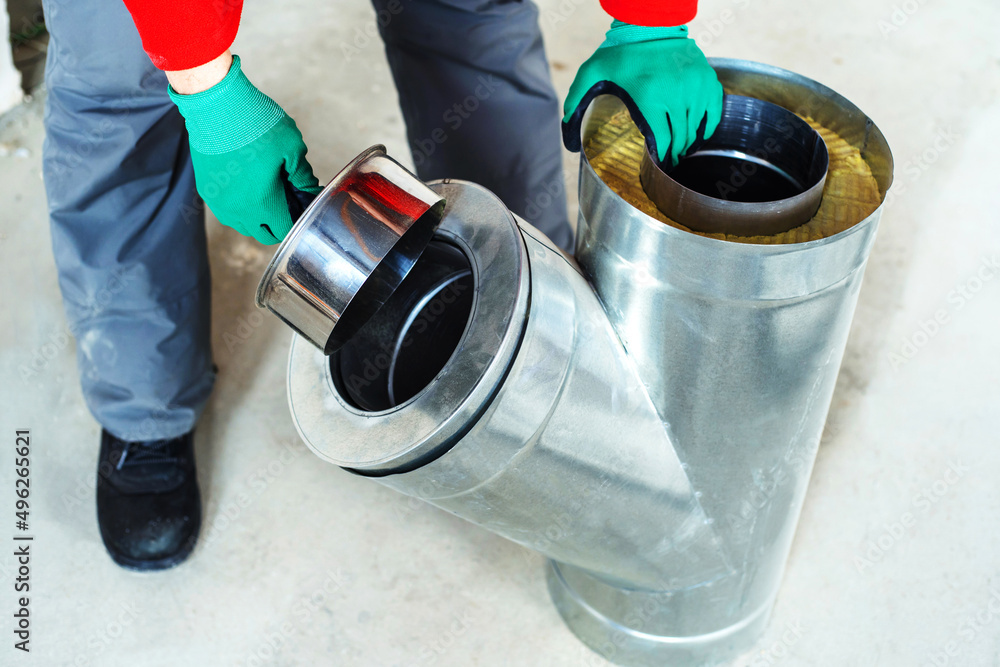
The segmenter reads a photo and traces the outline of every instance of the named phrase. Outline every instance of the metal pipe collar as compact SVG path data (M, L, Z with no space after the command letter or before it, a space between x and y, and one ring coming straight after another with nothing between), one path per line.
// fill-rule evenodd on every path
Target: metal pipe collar
M440 222L445 200L386 154L384 146L376 145L363 152L338 174L314 200L279 247L261 279L256 296L257 307L266 308L328 355L343 345L382 307L411 270Z
M720 124L712 137L698 146L669 171L662 170L646 148L640 166L640 180L646 193L662 212L675 221L697 231L726 233L744 236L777 234L803 224L813 217L820 206L829 165L829 156L824 140L810 125L787 109L758 99L736 95L726 95Z

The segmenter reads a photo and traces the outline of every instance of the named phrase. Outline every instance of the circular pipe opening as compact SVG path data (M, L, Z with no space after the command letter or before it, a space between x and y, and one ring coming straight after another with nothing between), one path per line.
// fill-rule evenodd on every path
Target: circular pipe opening
M330 357L330 369L336 390L351 406L366 411L383 411L404 403L418 394L439 374L460 344L470 318L475 290L471 264L463 252L448 242L436 239L430 243L399 286L376 314Z
M746 202L765 202L782 200L801 194L818 183L826 173L828 161L824 143L808 123L782 107L748 97L727 95L721 123L712 137L679 162L667 175L682 186L708 196L727 201Z
M641 165L640 177L644 190L657 207L672 219L694 230L749 235L779 233L807 222L819 208L829 164L829 157L824 140L809 124L785 108L750 97L726 95L720 124L711 138L698 145L672 169L664 172L646 151Z
M386 154L384 146L376 145L361 153L339 173L308 206L275 253L258 286L256 304L269 310L328 355L345 342L381 307L410 270L440 223L446 202L419 179Z
M701 150L682 160L668 175L678 183L696 192L728 201L749 202L764 202L790 198L806 190L799 180L783 169L766 160L731 149Z

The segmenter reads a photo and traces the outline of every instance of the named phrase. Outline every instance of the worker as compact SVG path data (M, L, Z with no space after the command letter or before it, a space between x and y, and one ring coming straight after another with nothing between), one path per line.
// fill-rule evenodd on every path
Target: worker
M46 69L47 98L43 168L50 213L53 248L67 317L76 338L80 380L87 405L102 427L97 482L97 518L103 543L115 563L134 570L162 570L185 560L195 544L201 523L201 504L196 477L193 431L217 376L210 348L210 284L202 201L222 223L267 245L280 242L320 186L307 159L302 133L281 107L252 84L239 58L229 52L240 22L242 0L96 0L87 3L44 0L44 11L51 38ZM418 175L425 180L448 177L478 182L496 193L512 211L525 215L560 247L572 244L565 199L546 195L562 189L559 109L542 44L537 8L528 0L373 0ZM709 136L721 115L721 86L684 26L695 14L696 0L602 0L614 20L604 42L581 67L562 111L563 136L568 147L578 151L580 118L594 96L607 92L622 97L656 155L664 162L675 162L698 136Z

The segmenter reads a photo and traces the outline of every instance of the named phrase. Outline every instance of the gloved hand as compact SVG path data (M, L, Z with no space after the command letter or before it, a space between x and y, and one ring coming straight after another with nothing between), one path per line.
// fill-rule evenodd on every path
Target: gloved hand
M592 100L600 94L614 94L623 101L644 137L651 153L667 168L676 163L699 137L706 139L713 134L721 119L723 90L714 71L693 39L688 38L688 26L666 27L641 27L615 20L601 45L580 68L564 103L563 136L565 145L573 152L581 149L580 127L583 115Z
M305 156L307 150L296 124L276 103L252 85L242 72L239 57L233 56L232 65L224 79L205 91L183 96L170 88L169 94L185 119L189 137L197 190L212 211L222 223L265 244L279 243L287 234L303 208L322 190Z

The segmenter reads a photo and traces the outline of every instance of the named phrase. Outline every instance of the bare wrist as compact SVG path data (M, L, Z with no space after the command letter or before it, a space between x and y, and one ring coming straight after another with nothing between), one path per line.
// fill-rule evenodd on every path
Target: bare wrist
M166 71L166 75L171 87L179 94L186 95L198 93L208 89L220 82L228 73L232 63L232 56L228 48L224 53L209 62L194 68L184 70Z

